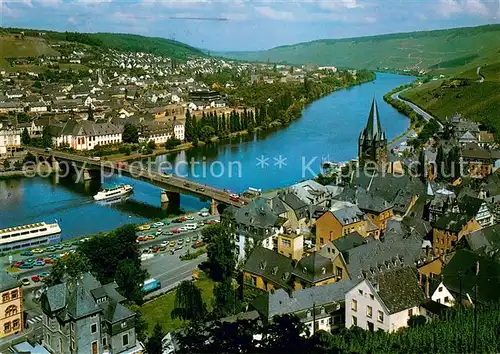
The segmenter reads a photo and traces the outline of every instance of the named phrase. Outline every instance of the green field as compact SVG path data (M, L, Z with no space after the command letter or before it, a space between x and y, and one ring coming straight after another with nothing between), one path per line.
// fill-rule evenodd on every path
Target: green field
M42 55L59 55L59 53L48 45L47 41L33 37L26 37L23 39L17 39L13 36L9 35L0 35L0 58L17 58L34 57Z
M165 333L182 327L185 323L181 320L177 319L173 320L170 315L174 307L175 295L175 290L145 304L141 308L141 312L148 325L148 333L151 334L156 323L160 323L162 326ZM203 298L208 309L211 309L213 294L213 290L214 282L208 279L201 279L195 282L196 286L201 289Z
M293 64L310 63L321 65L334 65L340 67L347 67L373 69L389 68L393 69L418 68L431 68L441 71L459 68L469 64L474 65L479 64L484 57L499 57L500 39L500 25L489 25L478 27L404 33L365 37L342 39L327 39L273 48L269 50L252 52L227 52L220 55L238 59L248 60L295 63Z

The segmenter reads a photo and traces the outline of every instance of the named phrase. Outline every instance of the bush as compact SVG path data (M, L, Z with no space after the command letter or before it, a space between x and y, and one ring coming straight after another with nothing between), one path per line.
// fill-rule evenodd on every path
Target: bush
M182 260L192 260L197 258L201 255L206 253L207 252L206 248L202 248L195 251L196 252L186 254L179 257Z
M125 154L127 156L129 156L130 155L132 150L130 146L126 145L122 145L121 147L120 145L119 152Z
M147 145L148 145L148 148L153 150L156 149L156 145L155 141L151 140L150 140Z
M165 148L168 149L172 149L176 147L181 144L181 141L179 139L173 138L171 139L169 139L165 144Z

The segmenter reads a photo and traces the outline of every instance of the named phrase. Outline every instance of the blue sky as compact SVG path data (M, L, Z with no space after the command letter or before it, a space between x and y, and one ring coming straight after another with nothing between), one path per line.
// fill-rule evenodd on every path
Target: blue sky
M267 49L275 46L326 38L350 37L397 32L469 26L491 23L500 23L500 0L124 0L0 0L0 24L6 27L20 27L87 32L121 32L163 37L178 40L197 47L213 50L246 50Z

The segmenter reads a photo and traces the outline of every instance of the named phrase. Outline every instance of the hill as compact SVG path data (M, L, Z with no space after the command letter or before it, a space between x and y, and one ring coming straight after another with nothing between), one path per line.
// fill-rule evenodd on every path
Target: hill
M168 39L153 37L148 37L130 34L106 33L82 33L66 32L44 31L28 29L11 28L7 28L2 31L10 35L0 35L0 46L2 49L1 57L21 57L34 56L44 54L54 54L51 52L46 52L39 50L40 54L37 54L37 48L34 44L42 47L52 49L47 45L52 42L75 42L103 49L112 49L131 52L144 52L159 55L164 55L172 58L181 60L193 56L205 56L205 54L200 50L180 42ZM19 41L10 46L9 42L14 38L13 34L17 34L24 31L25 37L24 41L29 42L25 51L18 46ZM4 49L4 44L8 46L7 50ZM43 39L39 38L41 32Z
M286 46L282 46L263 51L247 52L227 52L220 55L243 60L285 62L294 64L311 63L322 65L334 65L340 67L365 68L374 70L386 68L393 69L435 69L439 70L454 69L482 58L498 55L500 44L500 25L488 25L476 27L415 32L342 39L326 39Z
M482 76L477 75L477 68L465 70L447 79L435 80L414 88L401 94L402 97L411 101L443 121L454 114L459 113L466 118L481 123L489 129L500 134L500 117L497 112L500 112L500 62L485 64L479 68L479 72Z

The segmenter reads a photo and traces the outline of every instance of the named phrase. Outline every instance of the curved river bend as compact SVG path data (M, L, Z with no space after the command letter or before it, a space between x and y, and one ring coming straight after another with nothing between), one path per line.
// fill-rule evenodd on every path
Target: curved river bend
M301 180L311 178L318 172L322 160L347 161L357 156L357 139L366 122L372 99L375 95L378 102L382 124L390 140L407 129L409 120L383 101L383 95L395 87L411 82L415 77L378 73L375 81L335 92L309 105L304 111L302 117L285 128L275 131L260 133L250 137L237 137L228 142L206 146L156 158L152 163L153 167L166 169L175 166L175 173L212 185L238 192L253 187L265 190L286 186ZM57 185L53 178L28 178L17 180L0 180L0 228L39 221L53 222L54 218L60 221L64 239L113 229L125 223L132 222L138 223L180 211L176 210L162 211L160 207L160 189L151 185L124 177L112 177L105 180L105 184L130 183L134 185L135 191L131 199L122 203L105 206L97 204L91 199L101 186L99 181L76 185L72 180L60 180ZM185 210L196 210L208 204L190 196L181 196L181 208Z

